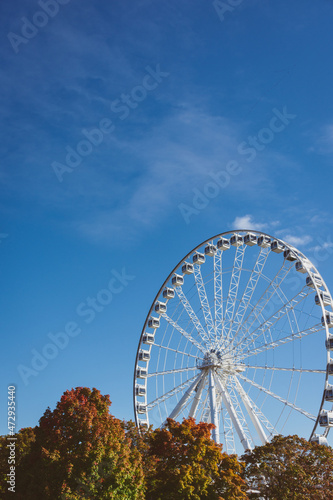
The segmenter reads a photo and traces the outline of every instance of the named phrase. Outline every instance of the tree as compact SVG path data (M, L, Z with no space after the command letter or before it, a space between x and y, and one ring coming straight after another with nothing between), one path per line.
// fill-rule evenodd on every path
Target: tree
M29 452L23 460L17 474L18 482L17 487L19 499L32 500L39 498L47 500L74 500L86 498L93 500L111 499L124 500L138 500L144 498L144 479L140 453L131 446L130 439L125 436L123 423L109 414L110 399L108 395L102 396L99 390L79 387L65 392L53 412L48 408L40 420L36 432L36 439Z
M289 499L298 500L333 500L333 452L332 448L310 442L295 435L284 437L280 435L274 437L272 441L262 446L255 447L253 451L248 451L241 457L245 464L245 472L244 476L248 483L250 489L259 490L262 498L273 500ZM252 494L251 498L258 498L258 494Z
M7 481L11 466L15 468L15 483L17 478L17 469L21 464L23 459L30 451L36 437L35 429L28 427L20 430L13 436L8 435L6 436L0 436L0 498L2 499L13 498L13 492L8 490L9 484ZM14 459L10 459L10 448L7 446L11 443L15 443L14 450ZM16 487L15 492L16 494Z
M247 499L245 492L246 485L241 477L242 467L235 455L228 455L222 452L222 447L218 445L211 439L210 434L213 424L200 423L196 424L194 418L189 418L180 423L168 418L165 428L154 430L149 437L149 455L154 461L154 466L148 470L146 500L222 500Z

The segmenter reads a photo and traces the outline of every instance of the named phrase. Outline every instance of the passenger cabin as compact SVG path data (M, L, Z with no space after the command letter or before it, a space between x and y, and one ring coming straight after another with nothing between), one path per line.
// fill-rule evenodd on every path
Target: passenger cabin
M204 251L206 256L214 256L216 254L217 250L216 246L212 244L207 244Z
M284 258L289 261L293 262L293 261L297 260L297 255L290 249L286 249L284 252Z
M251 233L247 233L244 238L244 243L249 246L253 246L257 244L257 236L255 234Z
M167 309L167 307L166 303L157 301L155 304L155 312L159 313L157 314L162 314L166 313Z
M273 240L271 244L271 250L276 253L282 253L284 251L285 247L279 240Z
M333 402L333 386L329 385L328 385L325 390L325 400L331 402Z
M238 247L242 245L243 243L243 237L240 235L236 233L230 238L230 244L233 246Z
M140 414L145 414L146 412L146 405L141 404L137 404L136 409L137 407L137 412Z
M331 334L329 334L328 338L325 342L326 348L328 351L333 351L333 335Z
M331 359L330 359L327 365L327 370L329 375L333 375L333 360Z
M321 322L323 326L327 325L330 329L331 328L333 327L333 313L328 311L325 311L325 313L323 317L322 315Z
M193 264L197 264L200 265L204 263L205 261L205 255L201 253L197 252L195 252L192 258Z
M310 441L316 443L320 445L328 446L328 442L326 437L324 436L315 434L311 439Z
M265 235L263 235L258 238L258 246L263 247L261 248L266 248L270 247L271 243L271 239L267 236Z
M321 305L320 299L320 297L325 307L331 304L331 298L329 294L325 292L320 292L319 296L317 293L315 296L315 301L316 305Z
M172 278L172 285L175 286L180 286L184 284L184 280L183 276L176 274L174 274Z
M139 360L142 361L149 361L150 357L150 352L147 350L141 349L139 352Z
M306 269L301 261L297 261L295 267L296 271L297 271L303 274L307 273L307 269Z
M137 378L142 379L148 378L147 377L147 371L146 369L141 367L137 367L136 374Z
M163 299L173 299L175 295L175 290L172 288L164 288L163 293Z
M154 329L159 328L160 324L160 322L159 318L151 317L150 317L148 321L148 327Z
M328 427L332 427L333 425L333 411L322 410L320 413L319 420L320 427L321 426Z
M163 291L163 298L168 300L174 298L175 296L175 290L172 288L165 288Z
M154 334L152 333L145 333L143 336L143 340L142 340L144 344L150 345L154 344Z
M217 240L217 248L220 250L224 251L230 249L230 241L228 239L224 238L221 237L221 238Z
M188 275L193 274L194 270L193 264L191 263L185 262L182 266L182 273Z
M322 286L322 282L319 276L317 275L312 276L314 277L308 276L307 275L306 281L306 285L312 288L315 288L315 284L318 286L316 287L320 287Z
M136 396L138 396L142 397L146 395L146 387L141 385L137 385L135 390Z

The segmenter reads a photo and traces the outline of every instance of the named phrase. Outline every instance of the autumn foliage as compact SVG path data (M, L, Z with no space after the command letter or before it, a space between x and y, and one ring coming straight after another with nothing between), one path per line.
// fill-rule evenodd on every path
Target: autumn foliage
M166 426L162 429L158 429L152 433L149 439L149 456L153 461L153 466L149 472L147 480L148 486L146 496L147 500L180 500L184 499L199 500L212 500L247 499L245 494L246 484L241 477L242 467L235 456L222 453L221 446L215 444L210 435L213 425L204 423L196 424L194 419L190 418L180 423L168 418Z
M16 435L16 490L14 495L8 491L6 483L8 452L6 448L6 436L0 436L0 499L16 498L20 500L76 500L81 499L102 500L106 499L121 500L242 500L258 498L273 500L303 499L320 500L333 500L333 454L331 448L311 443L296 436L275 436L271 442L247 452L239 460L236 455L228 455L211 438L212 423L195 423L193 418L185 419L180 423L171 419L160 429L139 432L133 422L122 422L109 413L111 403L108 395L104 396L97 390L79 387L65 392L53 411L48 408L35 428L21 429Z

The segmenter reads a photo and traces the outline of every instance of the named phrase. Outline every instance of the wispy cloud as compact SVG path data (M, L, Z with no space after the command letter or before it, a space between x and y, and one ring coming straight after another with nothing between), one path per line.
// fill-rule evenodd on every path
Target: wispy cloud
M247 215L241 216L237 216L232 223L233 228L238 229L246 229L260 231L264 231L277 226L278 224L279 226L279 221L264 222L260 223L255 221L252 215L248 214Z

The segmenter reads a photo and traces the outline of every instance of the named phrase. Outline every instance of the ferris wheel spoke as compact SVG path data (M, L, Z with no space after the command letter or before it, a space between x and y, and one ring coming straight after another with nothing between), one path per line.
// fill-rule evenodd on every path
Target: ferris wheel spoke
M193 358L197 360L202 360L203 358L191 354L187 352L180 351L176 349L171 348L168 346L161 345L154 343L154 346L159 348L174 352L181 355L187 356Z
M165 313L161 315L172 327L173 327L182 335L188 340L202 352L204 353L205 349L203 345L195 340L193 337L182 328L178 325L178 323L173 320Z
M251 380L239 373L239 377L243 379L246 382L272 397L273 398L279 401L285 405L295 410L310 419L314 421L316 421L316 417L289 401L279 396L270 390Z
M237 359L244 359L248 357L265 351L271 349L278 347L283 344L300 339L308 335L321 331L323 327L321 323L308 328L301 331L295 332L280 339L277 339L269 343L265 343L253 349L249 349L246 351L237 353Z
M236 337L241 327L247 310L249 305L266 262L270 251L269 248L261 248L247 284L239 303L231 329L230 336L232 339Z
M218 413L216 393L215 382L213 371L211 368L209 371L209 397L210 401L211 419L211 423L215 426L213 430L212 431L212 436L214 441L218 444L219 442L219 428Z
M172 369L164 371L156 372L147 374L147 378L149 378L157 376L162 376L172 374L185 372L190 371L196 371L199 369L195 366L193 367L189 367L176 369Z
M227 454L235 454L236 452L235 442L234 435L234 427L233 427L231 418L227 410L223 407L221 411L222 420L223 424L223 431L226 449Z
M229 393L222 382L219 376L216 376L216 382L217 386L222 398L223 403L231 419L232 423L245 450L247 449L251 449L250 441L240 421L235 409Z
M223 285L222 262L223 251L217 250L216 254L214 254L214 309L216 337L216 340L221 339L223 330Z
M189 413L189 417L190 417L194 418L198 409L199 403L200 403L204 387L207 381L206 373L204 373L204 375L201 380L197 388L195 396L194 396L192 404Z
M246 393L243 388L239 381L236 377L233 377L233 381L236 389L241 398L242 401L251 420L257 433L262 444L265 444L268 440L265 432L261 424L259 416L258 408ZM268 420L264 416L260 411L261 417L265 418L265 420L269 426L273 429L273 427Z
M147 404L147 410L151 410L153 408L157 405L159 405L171 397L177 394L187 387L191 384L191 382L195 381L200 378L201 373L198 378L198 374L183 383L175 387L169 391L154 400ZM195 388L195 383L194 386Z
M293 372L308 373L319 373L324 374L326 373L326 369L308 369L298 368L290 367L292 368L280 367L270 366L246 365L246 368L257 370L258 369L270 370L281 371Z
M210 343L210 341L209 337L201 324L201 323L197 317L184 292L180 286L179 287L175 287L176 292L183 306L191 320L199 335L206 345Z
M303 300L307 298L314 291L308 287L304 287L301 291L292 298L286 302L276 311L268 318L252 331L248 334L249 330L246 330L243 337L239 339L237 343L234 347L235 349L238 345L242 345L242 349L247 347L252 344L261 336L265 337L265 333L267 332L282 319L290 313L294 314L295 308L299 306ZM247 339L248 343L244 343ZM294 316L294 322L296 319ZM293 332L293 327L291 326Z
M277 273L255 305L254 305L249 313L245 319L241 328L240 329L240 333L244 332L249 331L252 325L256 322L258 318L262 313L265 308L276 292L280 287L283 281L286 277L292 268L290 261L288 266L286 259Z
M169 418L173 419L177 418L177 417L181 411L185 408L194 390L200 382L203 377L203 373L201 372L191 385L186 391L169 416Z
M223 337L222 342L226 342L228 344L230 336L230 331L232 324L237 296L239 284L241 276L242 268L243 261L246 248L246 245L242 245L237 247L235 255L234 263L230 280L229 288L226 305L223 324Z
M197 264L194 267L194 274L196 286L202 309L205 320L207 330L211 340L216 339L216 334L215 327L211 312L210 305L208 301L206 290L203 280L201 272L201 265Z

